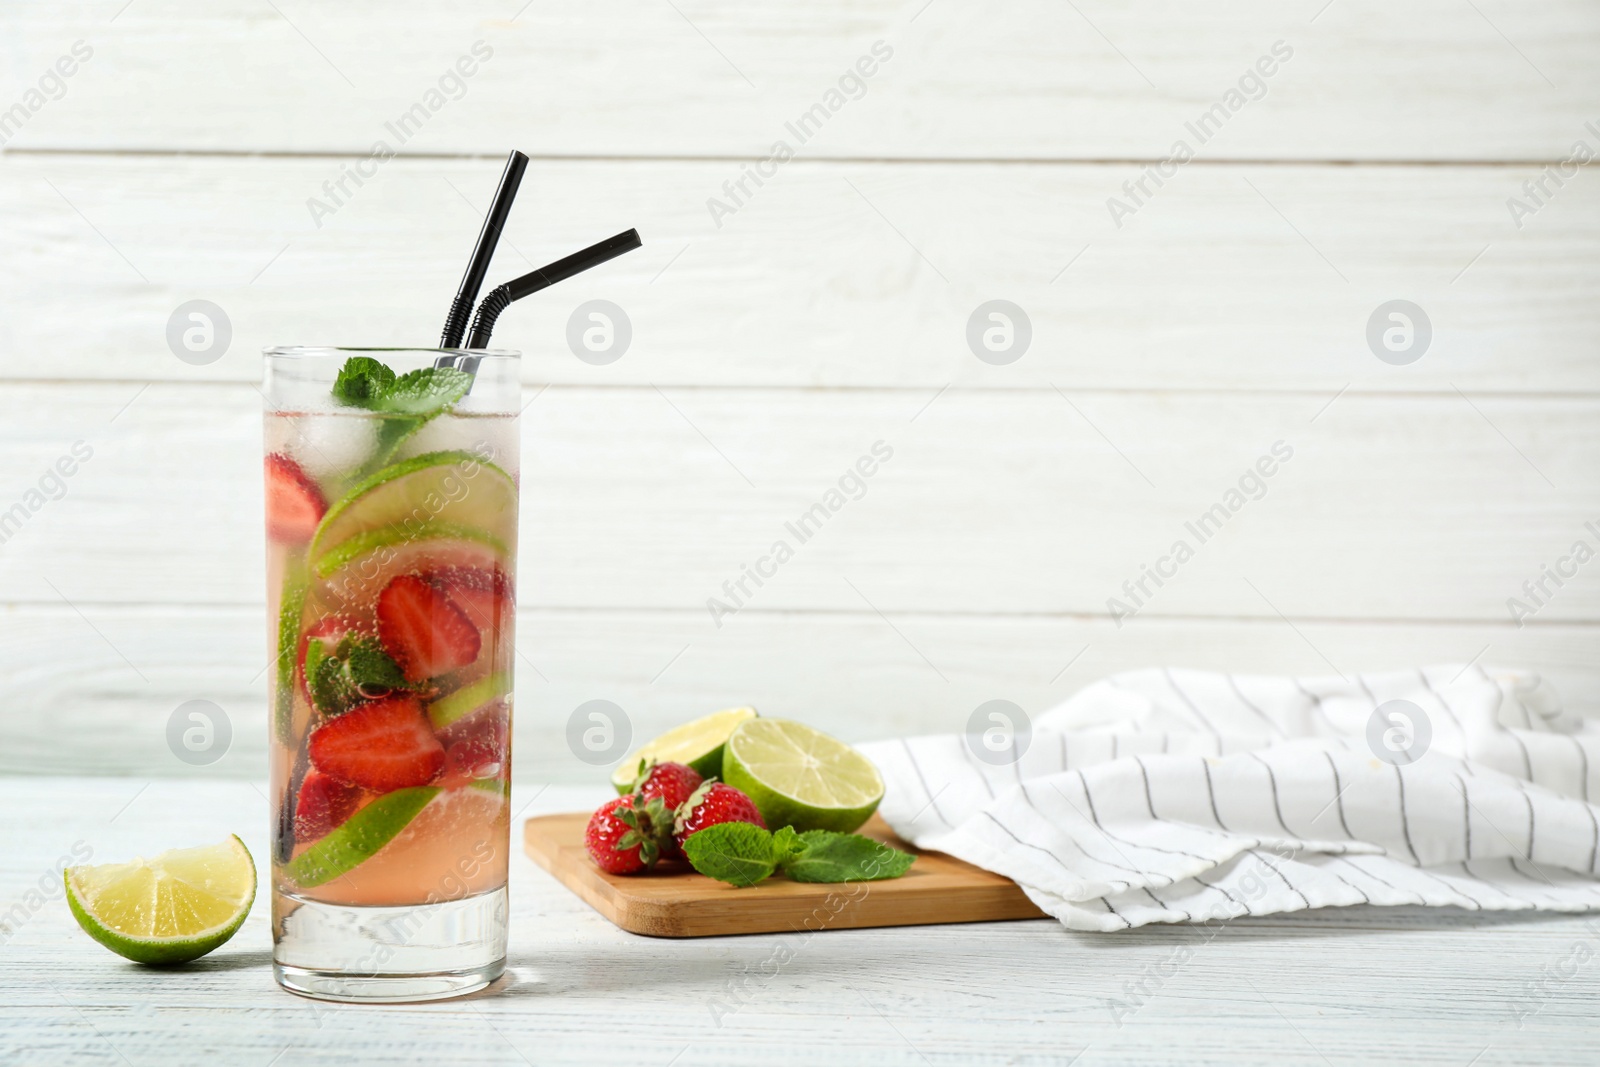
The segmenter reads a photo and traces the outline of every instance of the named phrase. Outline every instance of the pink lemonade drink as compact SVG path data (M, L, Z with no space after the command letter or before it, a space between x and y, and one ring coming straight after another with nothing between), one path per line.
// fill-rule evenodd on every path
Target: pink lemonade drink
M458 995L485 986L502 971L505 956L519 445L518 361L515 354L401 350L271 349L266 354L265 456L273 837L272 872L275 974L292 991L327 999L366 1001L420 1000Z

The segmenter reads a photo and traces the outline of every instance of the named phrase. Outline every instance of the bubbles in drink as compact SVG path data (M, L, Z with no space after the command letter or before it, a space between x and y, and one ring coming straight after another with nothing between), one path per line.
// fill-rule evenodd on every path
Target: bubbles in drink
M517 523L517 417L513 414L459 414L449 411L349 409L270 413L266 423L267 515L274 659L272 772L279 818L272 866L279 895L341 906L433 904L500 889L506 879Z

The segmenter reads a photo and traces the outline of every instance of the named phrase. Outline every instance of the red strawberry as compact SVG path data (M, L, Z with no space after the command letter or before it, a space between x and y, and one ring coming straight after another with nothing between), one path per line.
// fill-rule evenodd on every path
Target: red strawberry
M766 825L753 801L739 789L713 779L705 781L677 810L674 829L679 847L690 836L713 825L729 822L747 822L766 829Z
M644 801L659 799L665 811L661 844L663 857L671 859L681 858L682 854L678 842L672 835L673 813L702 785L703 777L688 765L669 761L659 762L641 760L640 772L635 781L633 792Z
M267 534L270 541L290 544L303 544L310 541L327 508L322 492L295 461L279 452L265 456Z
M429 572L422 576L443 592L479 630L498 629L512 604L511 586L505 574L497 568L487 569L464 566L447 566Z
M440 741L446 745L446 778L471 780L506 777L510 718L509 706L501 699L479 709L440 732Z
M646 799L659 797L668 811L676 811L703 783L703 777L692 768L681 763L667 761L646 764L635 782L634 791Z
M662 841L670 834L671 815L658 800L642 801L632 794L609 801L594 812L586 828L585 843L589 854L603 871L613 874L633 874L651 867L660 858Z
M319 839L344 822L359 807L363 790L313 769L308 769L297 796L294 811L295 841L303 843Z
M375 609L380 639L385 649L400 667L408 681L421 681L470 664L477 658L482 644L478 629L446 595L418 576L404 575L393 580L380 592Z
M316 728L309 740L309 755L316 768L348 783L379 792L426 784L434 779L445 763L445 751L429 725L418 699L408 694L396 694L358 706Z

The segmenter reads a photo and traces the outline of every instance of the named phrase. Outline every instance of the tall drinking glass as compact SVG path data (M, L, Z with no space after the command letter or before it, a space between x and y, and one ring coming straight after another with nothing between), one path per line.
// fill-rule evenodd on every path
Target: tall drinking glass
M275 977L289 991L336 1001L435 1000L483 988L503 971L506 939L515 563L518 512L519 380L517 353L277 348L265 352L265 449L270 690L273 926Z

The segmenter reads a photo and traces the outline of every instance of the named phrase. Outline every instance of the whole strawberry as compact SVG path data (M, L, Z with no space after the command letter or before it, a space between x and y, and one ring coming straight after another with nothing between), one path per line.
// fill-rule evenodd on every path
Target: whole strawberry
M641 762L641 771L635 782L633 792L647 799L659 797L668 811L675 811L701 786L703 779L699 773L687 765L671 761L657 762Z
M586 828L585 841L587 850L598 866L607 873L623 875L637 873L653 866L663 853L663 840L671 841L672 815L658 800L642 800L631 794L607 802L594 812Z
M681 847L687 838L708 827L728 822L747 822L765 829L766 825L753 801L741 790L710 778L698 787L677 810L674 825L676 843Z
M674 860L682 857L681 850L673 834L674 813L703 783L702 775L685 764L669 761L658 762L641 760L639 773L635 780L633 793L643 803L658 799L664 809L663 818L656 823L663 831L658 835L662 859Z

